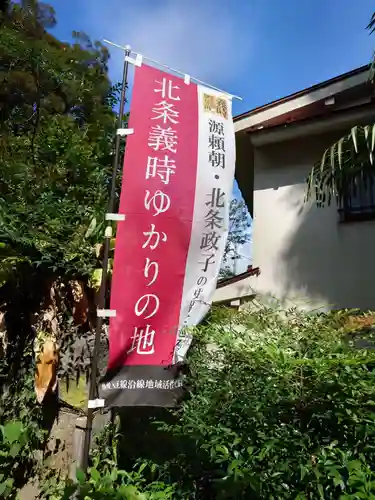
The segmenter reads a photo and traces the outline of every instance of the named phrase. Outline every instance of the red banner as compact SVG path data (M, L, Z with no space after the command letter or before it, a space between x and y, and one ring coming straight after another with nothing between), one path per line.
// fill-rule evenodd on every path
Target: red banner
M179 78L171 76L146 65L136 69L129 124L134 133L127 138L119 213L127 215L125 221L118 223L111 294L111 309L116 311L116 317L110 319L109 371L119 370L116 383L119 393L115 390L113 404L158 404L165 405L165 398L158 397L158 391L153 391L144 399L145 387L134 387L133 391L120 391L130 384L139 386L149 384L148 390L159 382L172 389L181 385L176 373L164 369L172 365L177 336L186 263L189 247L193 215L196 180L198 137L198 122L197 89L195 84L186 84ZM105 388L114 389L112 380ZM144 376L149 366L149 379ZM120 401L115 401L121 393Z

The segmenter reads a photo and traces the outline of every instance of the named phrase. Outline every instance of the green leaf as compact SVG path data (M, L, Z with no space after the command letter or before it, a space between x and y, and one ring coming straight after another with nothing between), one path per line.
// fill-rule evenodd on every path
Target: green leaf
M93 468L90 469L90 474L92 478L95 482L98 482L100 479L100 474L97 469Z
M11 444L18 440L23 432L23 426L22 422L18 421L14 421L12 422L6 423L2 429L3 434L5 441L6 441Z
M86 482L86 478L85 474L81 469L77 469L76 474L76 478L79 484L84 485Z
M89 280L89 285L91 289L92 287L95 291L99 291L101 285L102 277L103 272L101 268L98 268L94 270Z
M8 478L7 480L1 483L0 484L0 495L1 495L6 498L8 496L11 494L14 486L14 479L12 478Z
M317 485L317 486L320 498L323 500L324 500L324 490L322 485L320 484Z
M323 172L326 164L326 158L328 151L328 149L326 149L323 154L320 165L320 169L322 173Z
M333 483L335 487L340 486L342 490L345 486L342 478L340 477L342 476L335 476L333 479Z
M357 135L358 126L354 126L351 130L351 134L353 143L354 144L355 152L358 153Z
M146 463L142 463L139 468L138 471L139 474L141 474L147 466L147 464Z
M7 484L5 480L4 482L0 482L0 496L4 494L7 488Z
M85 238L87 239L88 238L92 235L95 230L97 223L96 219L97 218L93 217L87 230L85 234Z
M249 446L247 449L248 454L251 456L253 453L255 448L253 446Z
M367 140L369 135L369 127L367 124L364 128L364 133L366 141Z
M333 173L335 169L335 155L336 143L335 143L331 146L330 151L330 157L331 169Z
M21 449L21 444L19 443L14 443L11 447L10 452L9 452L11 457L14 458L18 455Z
M111 274L113 267L113 263L114 259L113 258L109 258L108 261L108 266L107 268L108 274Z
M111 476L111 481L115 482L116 481L118 477L118 473L117 468L113 468L111 471L110 478Z
M351 472L355 470L360 470L362 467L362 463L358 460L351 460L353 461L349 461L347 465L349 471Z
M338 142L338 159L339 167L342 168L342 150L344 139L345 138L341 138Z
M308 470L304 465L300 464L300 475L302 482L308 472Z
M216 445L215 450L220 453L226 457L229 456L229 451L227 447L223 445Z

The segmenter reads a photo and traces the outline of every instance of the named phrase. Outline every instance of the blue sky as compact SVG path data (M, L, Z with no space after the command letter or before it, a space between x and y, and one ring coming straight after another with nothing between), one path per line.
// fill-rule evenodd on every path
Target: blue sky
M59 38L70 42L72 30L83 31L93 39L107 38L121 45L130 44L134 50L190 74L224 90L242 97L242 102L234 101L234 113L239 114L368 63L375 47L375 34L371 37L365 28L375 7L374 0L54 0L49 2L55 8L58 22L53 33ZM123 56L120 50L111 48L110 75L113 81L120 80L121 76ZM249 255L251 251L248 245L240 252ZM239 267L245 267L249 263L244 260ZM235 185L234 196L240 193Z
M234 110L237 114L327 79L367 63L375 46L375 34L372 38L365 29L375 6L372 0L61 0L60 0L49 1L56 10L58 23L54 31L59 38L69 41L72 30L84 31L94 39L107 38L124 45L128 43L137 51L182 70L243 98L243 102L236 102ZM115 80L121 78L122 52L111 48L112 58L110 64L111 77Z

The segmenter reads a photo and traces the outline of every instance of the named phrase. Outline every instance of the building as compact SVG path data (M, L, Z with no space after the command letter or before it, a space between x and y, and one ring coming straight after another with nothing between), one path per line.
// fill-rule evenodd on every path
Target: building
M333 202L329 207L319 208L313 203L305 204L306 177L329 145L346 133L355 125L375 122L375 109L372 86L369 82L369 67L365 66L236 117L235 122L237 156L236 165L236 178L253 219L253 266L261 271L216 289L214 301L224 302L257 296L263 300L275 298L286 304L294 304L305 308L359 308L366 309L375 307L375 188L362 189L339 207Z

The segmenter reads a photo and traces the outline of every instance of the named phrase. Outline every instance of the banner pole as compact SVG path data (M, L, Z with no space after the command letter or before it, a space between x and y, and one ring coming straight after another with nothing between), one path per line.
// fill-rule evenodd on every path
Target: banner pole
M95 409L91 403L94 401L97 394L97 376L101 333L103 322L103 316L98 314L96 325L95 341L94 346L92 362L92 368L89 389L89 401L87 413L87 418L86 429L82 446L81 463L81 468L86 474L89 462L89 456L92 433L92 427ZM115 145L115 151L112 174L110 195L108 207L108 214L112 214L115 207L116 185L117 172L119 167L121 135L118 131L123 128L123 120L126 97L126 91L129 63L126 58L130 55L131 50L130 46L126 46L124 52L124 62L122 80L122 86L119 111L117 122ZM102 310L105 308L110 242L112 235L112 227L110 221L106 227L103 257L103 269L98 303L97 308Z

